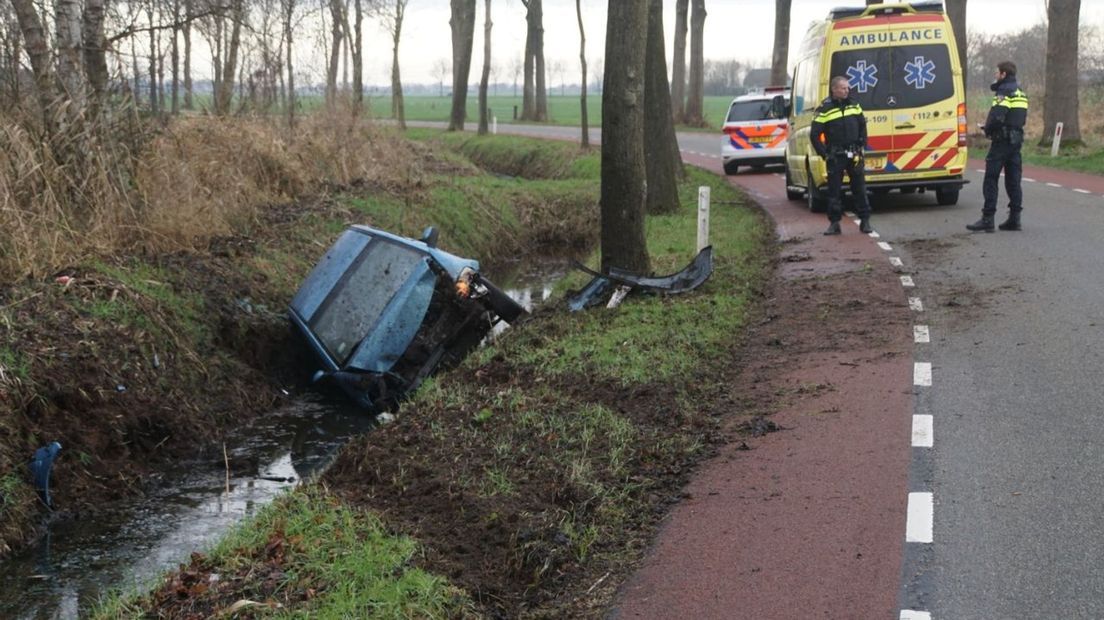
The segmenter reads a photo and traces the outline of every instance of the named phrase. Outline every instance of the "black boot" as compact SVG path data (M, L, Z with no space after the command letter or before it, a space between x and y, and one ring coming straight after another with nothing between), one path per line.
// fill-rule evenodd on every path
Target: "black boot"
M823 235L841 235L841 230L840 225L838 221L834 221L830 223L828 228L824 231Z
M997 227L1003 231L1021 231L1020 213L1019 209L1014 211L1010 210L1007 219Z
M860 218L860 231L865 234L873 232L872 228L869 221L869 217Z
M983 214L982 218L973 224L966 225L966 228L971 231L983 231L989 233L995 232L994 217L992 214Z

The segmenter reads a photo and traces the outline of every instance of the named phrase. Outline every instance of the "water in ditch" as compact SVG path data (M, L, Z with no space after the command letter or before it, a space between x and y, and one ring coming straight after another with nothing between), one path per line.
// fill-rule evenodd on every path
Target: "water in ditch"
M346 440L371 430L375 423L372 417L344 402L309 393L226 438L226 453L205 455L177 465L158 480L147 495L114 506L91 517L53 523L37 545L0 563L0 618L17 620L75 619L111 590L143 589L165 571L187 561L191 553L206 550L233 525L249 517L288 488L323 470ZM569 270L568 261L551 259L529 262L493 271L489 277L529 311L551 297L553 284Z

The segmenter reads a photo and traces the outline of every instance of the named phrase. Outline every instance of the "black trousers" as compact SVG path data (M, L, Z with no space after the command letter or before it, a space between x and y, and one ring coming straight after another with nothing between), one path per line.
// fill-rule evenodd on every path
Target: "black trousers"
M993 215L996 210L998 195L998 181L1003 168L1005 180L1005 187L1009 200L1009 209L1013 212L1018 212L1022 210L1022 191L1021 187L1022 171L1021 151L1022 143L1013 144L1004 140L998 140L992 142L986 158L986 166L983 184L983 192L984 200L983 215Z
M831 222L838 222L842 217L842 181L844 173L848 174L850 181L850 187L854 202L855 214L864 219L870 216L870 210L866 192L865 176L863 158L859 158L858 162L844 153L828 154L826 159L828 190L828 217Z

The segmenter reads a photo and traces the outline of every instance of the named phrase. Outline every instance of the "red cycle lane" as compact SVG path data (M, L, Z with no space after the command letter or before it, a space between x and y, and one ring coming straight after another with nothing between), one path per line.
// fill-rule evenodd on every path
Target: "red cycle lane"
M686 489L686 499L673 509L642 566L623 586L611 615L616 618L746 618L759 620L805 618L895 618L905 532L912 401L912 320L905 293L885 251L847 219L841 237L822 237L827 220L785 197L782 179L771 171L731 176L772 218L784 248L767 314L777 319L757 328L762 338L783 340L788 353L771 365L747 359L747 365L772 374L765 389L804 395L786 400L769 419L783 429L757 438L737 437L700 468ZM788 321L807 326L803 333L772 334L773 325ZM834 304L853 310L842 316L834 313L818 326L816 313ZM686 162L721 172L718 160L689 154ZM850 337L833 340L839 331Z

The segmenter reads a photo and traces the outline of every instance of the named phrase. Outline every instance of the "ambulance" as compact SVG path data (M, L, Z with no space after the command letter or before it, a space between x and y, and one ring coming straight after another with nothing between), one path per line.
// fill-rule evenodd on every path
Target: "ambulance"
M784 164L784 150L789 131L788 119L790 98L790 87L776 86L758 90L736 98L731 103L723 128L724 136L721 152L725 174L735 175L740 165L762 166L768 164Z
M826 166L810 142L810 129L817 107L829 94L829 82L834 75L848 78L851 98L862 106L867 121L868 139L865 150L865 166L868 191L879 195L894 189L904 193L933 191L938 205L956 205L967 162L967 118L961 67L952 27L941 2L917 2L834 9L826 20L812 24L798 50L792 85L791 137L785 150L786 195L792 200L804 199L814 213L826 210Z

